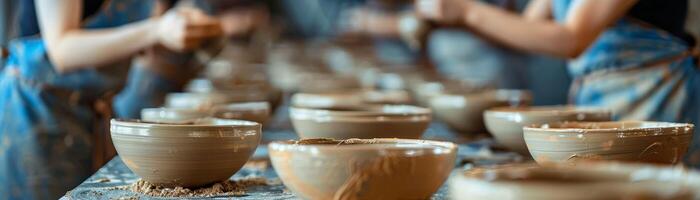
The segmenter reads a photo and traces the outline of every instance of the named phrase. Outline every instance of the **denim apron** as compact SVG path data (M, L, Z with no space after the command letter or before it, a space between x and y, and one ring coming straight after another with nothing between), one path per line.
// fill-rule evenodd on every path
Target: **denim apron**
M568 69L574 80L571 87L570 102L578 105L606 107L612 109L614 120L643 120L697 123L699 118L700 95L700 75L691 53L691 49L685 41L663 30L628 17L625 17L606 29L588 49L576 59L569 62ZM700 167L700 138L696 129L690 149L685 159L685 164L695 167ZM558 0L553 2L553 11L555 19L560 22L564 21L573 1L569 0Z
M47 56L46 46L41 38L37 37L17 38L9 44L10 53L0 75L0 149L0 199L55 199L79 184L92 173L93 154L101 149L97 144L101 138L108 138L108 134L96 132L95 124L102 124L100 118L108 118L111 111L108 99L123 86L129 67L129 62L96 68L88 68L61 74L56 71ZM91 29L115 27L148 18L152 12L154 1L128 0L114 0L105 2L100 11L86 20L82 27Z

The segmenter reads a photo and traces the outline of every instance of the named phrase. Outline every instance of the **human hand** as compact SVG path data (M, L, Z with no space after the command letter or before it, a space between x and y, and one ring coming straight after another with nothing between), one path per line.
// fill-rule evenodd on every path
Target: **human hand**
M460 22L465 13L468 0L416 0L414 7L417 14L420 18L426 19L434 21L441 23L450 24L455 24Z
M269 13L265 9L255 7L249 8L228 10L222 13L217 16L221 22L222 29L225 35L230 36L234 36L249 33L258 27L263 26L267 24L269 20Z
M178 8L167 12L161 17L156 28L159 43L169 49L176 51L186 51L198 48L201 44L210 39L222 36L222 29L219 20L207 15L201 11L193 8Z

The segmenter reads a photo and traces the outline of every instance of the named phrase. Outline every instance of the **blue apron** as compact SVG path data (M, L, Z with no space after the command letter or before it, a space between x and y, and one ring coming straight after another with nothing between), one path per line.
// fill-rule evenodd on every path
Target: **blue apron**
M0 75L0 148L0 199L55 199L79 184L92 173L93 151L98 150L96 138L109 138L106 133L97 134L95 124L100 124L100 113L107 113L107 118L111 109L107 99L123 86L130 62L97 68L88 68L61 74L55 71L46 54L46 47L42 39L38 37L19 38L11 42L9 47L10 53ZM105 2L99 12L85 21L84 27L90 29L115 27L148 18L152 12L154 1L128 0L114 0Z
M574 79L570 95L570 101L576 105L600 106L612 109L614 120L644 120L697 123L699 118L700 94L699 72L693 61L687 42L661 29L656 28L635 19L625 17L606 29L588 49L576 59L569 62L568 69ZM685 159L685 163L694 167L700 167L700 138L697 134L700 130L696 129L690 149ZM562 22L566 19L567 13L572 4L572 0L558 0L553 2L553 12L556 20Z

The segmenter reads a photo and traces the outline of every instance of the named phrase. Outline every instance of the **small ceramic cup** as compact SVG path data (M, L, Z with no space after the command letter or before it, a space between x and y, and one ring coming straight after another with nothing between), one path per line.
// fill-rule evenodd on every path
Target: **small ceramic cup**
M303 139L312 138L328 138L339 139L360 138L364 139L375 138L399 138L416 139L421 137L423 133L427 128L431 120L431 113L429 109L406 105L393 105L373 106L369 106L338 109L316 109L293 107L290 108L290 116L293 126L299 137Z
M453 199L506 200L558 200L562 199L575 200L620 199L697 199L697 192L700 188L700 174L679 168L604 162L596 162L594 163L580 163L575 166L566 164L539 166L531 164L504 165L495 167L475 168L457 172L452 175L449 181L449 190Z
M489 109L483 113L485 125L487 129L494 137L498 143L503 145L508 148L524 155L530 155L523 137L523 127L528 125L564 121L607 121L611 120L611 111L607 109L587 107L563 106L536 106L534 107L501 107Z
M128 168L148 182L159 185L170 186L196 187L228 179L244 165L257 147L261 138L261 125L257 123L248 121L209 118L205 118L185 124L161 123L152 123L130 120L123 120L115 119L111 120L111 137L118 153Z
M444 122L451 128L464 133L483 133L485 129L483 116L483 112L489 108L505 106L510 107L528 106L532 101L532 96L529 91L521 90L504 90L491 90L482 92L462 94L440 94L435 96L430 99L430 106L437 118Z
M537 163L558 162L569 162L588 159L610 160L670 164L678 163L686 152L692 137L694 127L692 124L660 122L630 121L623 122L565 122L526 126L524 130L524 136L528 149Z
M270 143L268 147L272 164L282 181L294 194L303 199L317 200L336 199L428 199L435 193L448 177L455 164L457 147L454 143L423 140L393 139L352 139L346 140L313 139L297 141L280 141Z

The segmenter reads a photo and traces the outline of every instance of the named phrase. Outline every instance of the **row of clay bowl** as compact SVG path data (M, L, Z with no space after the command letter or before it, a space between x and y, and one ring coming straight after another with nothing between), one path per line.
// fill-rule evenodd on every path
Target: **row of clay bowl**
M450 177L449 189L453 199L699 199L696 191L700 191L700 175L678 168L605 162L576 162L564 164L520 165L509 165L492 168L475 168L450 174L455 163L457 147L454 143L407 139L352 139L344 140L322 139L310 139L295 141L277 141L269 144L270 157L274 168L284 184L297 196L304 199L428 199ZM222 119L201 119L188 124L173 124L118 120L113 120L111 125L112 137L116 148L127 166L143 179L152 183L170 186L196 187L227 179L243 166L258 145L261 135L260 124L254 122Z
M286 186L299 197L306 199L427 199L444 183L452 170L456 159L457 146L453 143L408 139L354 139L344 140L322 139L311 139L295 141L281 141L269 143L269 148L272 165ZM111 134L115 147L126 165L144 180L157 185L172 186L197 187L228 179L240 169L256 149L261 139L261 125L255 122L212 118L202 118L186 124L164 123L122 120L111 120Z
M484 117L487 128L497 142L512 150L525 155L530 155L539 163L560 162L571 162L579 160L589 160L593 159L670 164L678 163L687 150L694 128L693 124L660 122L628 121L611 121L611 114L609 110L600 108L565 106L544 106L540 107L515 108L511 107L494 108L484 112Z

